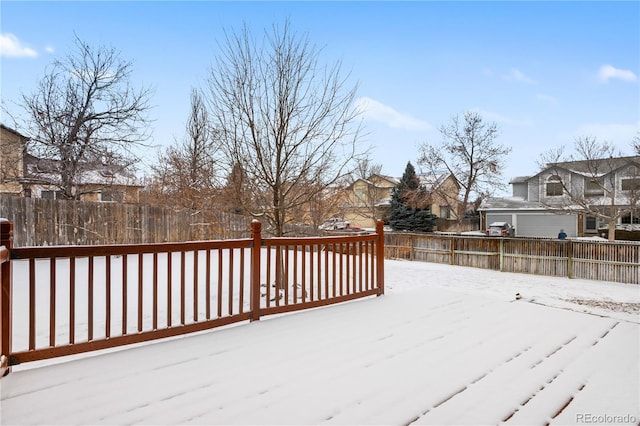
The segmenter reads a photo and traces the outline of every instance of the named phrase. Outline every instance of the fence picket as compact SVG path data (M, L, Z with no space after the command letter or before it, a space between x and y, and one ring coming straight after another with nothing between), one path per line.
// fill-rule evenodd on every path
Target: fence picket
M385 238L385 257L390 258L411 259L462 266L468 266L510 272L610 281L633 284L640 284L640 243L621 241L612 242L596 241L547 239L518 237L519 238L501 238L456 236L429 234L386 233Z

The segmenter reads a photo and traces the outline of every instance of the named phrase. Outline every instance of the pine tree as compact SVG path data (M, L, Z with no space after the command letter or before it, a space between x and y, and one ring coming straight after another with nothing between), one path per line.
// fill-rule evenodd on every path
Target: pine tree
M410 193L418 190L420 185L419 180L416 174L414 166L409 162L408 162L403 175L400 182L398 185L399 196L406 196Z
M430 209L426 208L421 208L416 202L421 191L419 180L412 164L408 162L404 173L397 187L392 191L391 204L391 209L389 221L390 226L395 230L416 231L428 232L433 230L437 223L437 217L431 213Z

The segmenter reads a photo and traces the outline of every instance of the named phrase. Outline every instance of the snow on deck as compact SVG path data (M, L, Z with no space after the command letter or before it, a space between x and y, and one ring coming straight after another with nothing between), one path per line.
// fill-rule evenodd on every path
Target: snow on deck
M389 261L387 265L387 295L273 318L251 323L36 368L20 366L1 381L1 424L416 424L536 424L625 423L640 422L640 326L635 308L640 302L638 286L503 273L443 265ZM601 304L590 310L588 300L609 300L609 306L632 307L630 311L604 311ZM522 293L522 300L513 300L516 292Z

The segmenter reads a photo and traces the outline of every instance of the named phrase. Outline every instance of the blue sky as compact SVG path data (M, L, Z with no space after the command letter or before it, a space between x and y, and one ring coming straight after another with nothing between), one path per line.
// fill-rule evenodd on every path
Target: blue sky
M367 135L362 143L373 146L373 160L383 164L383 173L401 177L408 160L417 166L418 144L442 140L438 128L466 110L479 111L486 120L496 122L502 131L497 141L513 148L503 178L534 174L537 170L536 161L543 151L563 145L571 146L576 136L592 136L615 143L626 156L631 154L631 140L640 128L640 2L550 2L461 2L457 1L369 2L240 2L101 1L87 2L39 2L3 0L0 6L1 97L5 108L14 113L21 92L31 93L49 63L71 51L75 32L85 42L111 45L134 64L133 84L154 87L153 144L166 145L183 136L191 87L203 87L225 30L236 31L245 23L257 34L288 19L295 32L307 33L311 42L322 49L321 59L328 64L340 60L351 84L359 84L358 97L368 105L364 123ZM12 124L2 115L3 124Z

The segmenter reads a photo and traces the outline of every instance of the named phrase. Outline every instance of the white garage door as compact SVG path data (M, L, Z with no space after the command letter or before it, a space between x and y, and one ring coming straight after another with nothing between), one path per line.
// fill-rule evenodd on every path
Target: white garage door
M516 236L558 237L557 236L561 229L564 229L568 236L577 236L577 217L573 215L537 214L516 214Z

